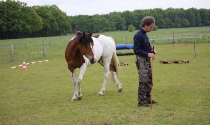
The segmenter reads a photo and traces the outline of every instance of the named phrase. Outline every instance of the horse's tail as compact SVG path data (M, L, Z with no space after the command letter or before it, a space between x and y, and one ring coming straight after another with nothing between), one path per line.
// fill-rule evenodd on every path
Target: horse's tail
M114 44L114 48L115 46L113 53L111 61L111 65L115 68L116 72L116 75L119 76L119 69L118 71L119 62L116 52L116 44L113 38L111 37L109 37L113 40Z
M117 77L119 74L118 68L119 64L119 61L116 53L116 49L115 49L112 56L112 63L114 64L112 64L114 67L116 71Z
M113 72L117 73L116 74L116 76L113 76L114 74L111 75L112 82L113 80L117 86L117 84L122 84L118 81L119 79L119 62L116 51L116 44L114 41L114 46L115 44L114 48L115 46L113 53L111 61L111 65L113 66L115 70ZM117 82L119 83L116 83Z

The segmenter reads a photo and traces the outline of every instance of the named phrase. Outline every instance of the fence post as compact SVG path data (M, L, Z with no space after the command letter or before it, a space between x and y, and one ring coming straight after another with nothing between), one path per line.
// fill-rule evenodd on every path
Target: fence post
M116 42L116 46L118 44L117 41L117 37L116 40L115 39Z
M46 48L45 41L43 41L43 53L45 57L46 55Z
M11 61L14 61L14 47L12 43L11 46Z
M173 34L173 44L174 42L174 32Z
M196 41L194 41L194 56L196 59Z

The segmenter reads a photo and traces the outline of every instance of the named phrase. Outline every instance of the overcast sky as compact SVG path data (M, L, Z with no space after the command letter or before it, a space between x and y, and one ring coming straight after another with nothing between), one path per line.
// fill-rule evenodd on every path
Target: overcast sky
M40 5L56 5L60 8L59 9L66 13L68 16L83 15L105 14L110 14L108 13L116 11L118 12L122 12L127 10L131 11L139 9L150 9L159 8L166 9L170 7L175 8L184 8L182 9L195 8L199 9L201 8L210 9L210 0L19 0L19 1L27 3L27 6Z

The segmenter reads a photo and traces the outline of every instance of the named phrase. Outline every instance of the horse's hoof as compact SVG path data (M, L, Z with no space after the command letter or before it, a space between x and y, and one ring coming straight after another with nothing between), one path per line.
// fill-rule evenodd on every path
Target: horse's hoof
M77 97L78 100L81 100L82 99L82 95L81 97Z
M97 96L102 96L104 95L100 93L99 92Z
M118 92L122 92L123 90L121 87L118 91Z
M71 99L71 101L77 101L77 99Z

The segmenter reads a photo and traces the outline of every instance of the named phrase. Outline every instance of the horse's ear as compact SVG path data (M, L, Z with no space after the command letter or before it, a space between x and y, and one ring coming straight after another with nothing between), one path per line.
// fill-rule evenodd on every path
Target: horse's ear
M90 36L91 37L93 33L93 31L87 34Z
M88 34L90 35L88 36L92 36L92 32Z
M82 34L83 38L85 38L86 33L84 31Z
M76 28L75 31L76 35L78 32L78 30Z
M75 31L76 35L81 35L82 33L82 32L77 30L76 28Z

